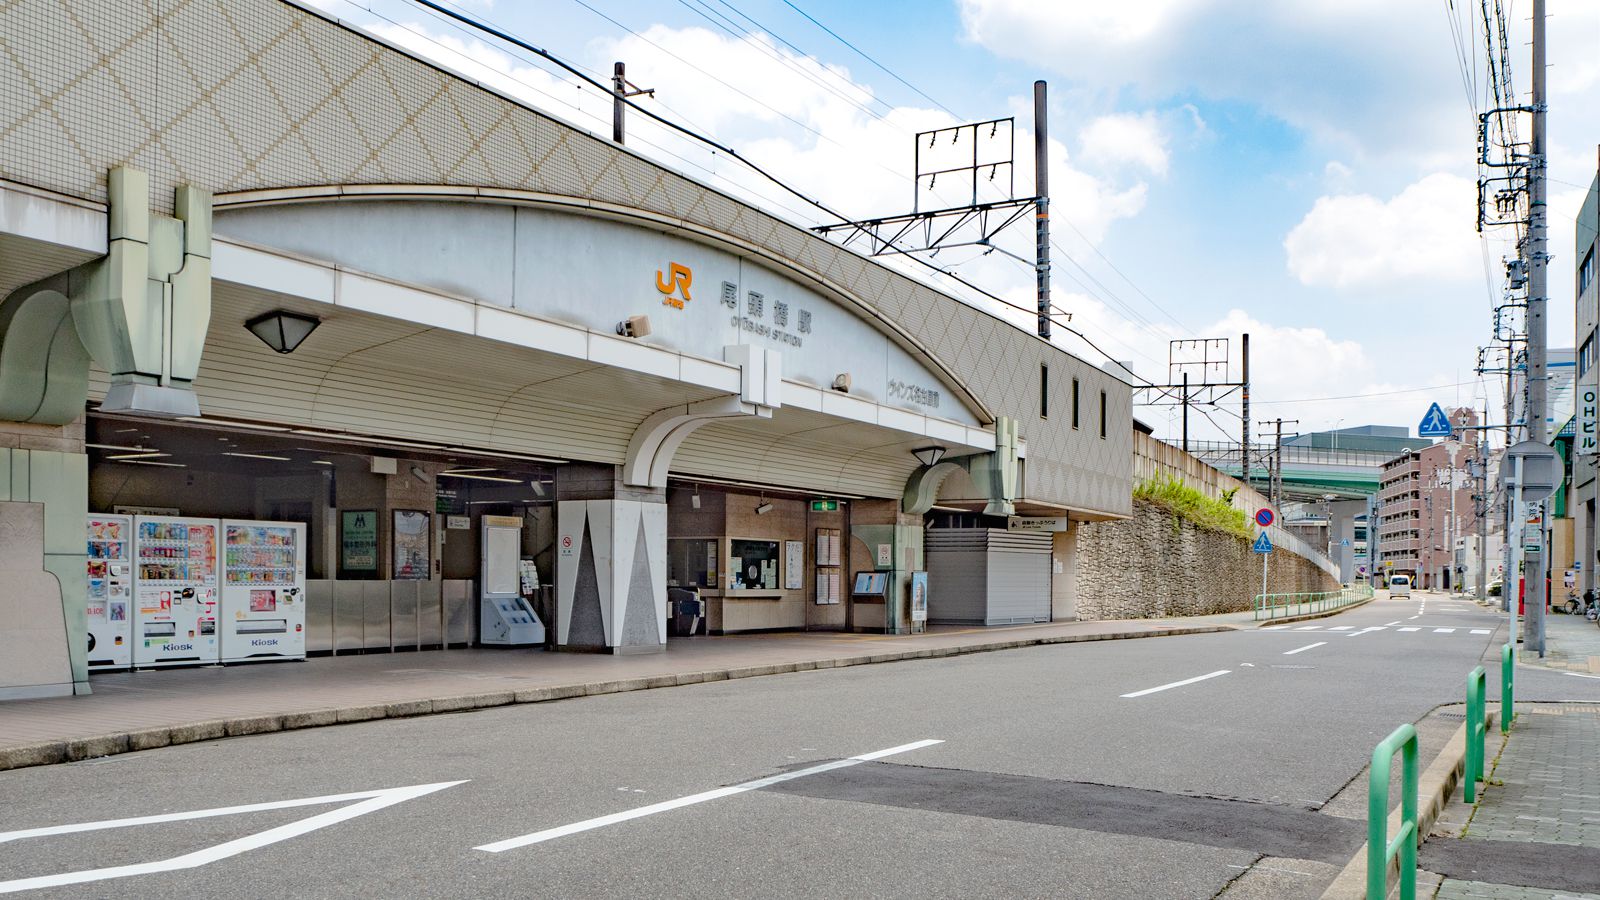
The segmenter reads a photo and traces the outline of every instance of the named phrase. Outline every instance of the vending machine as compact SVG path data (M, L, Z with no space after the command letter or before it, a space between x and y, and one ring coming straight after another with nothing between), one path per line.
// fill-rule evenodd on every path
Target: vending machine
M134 517L135 612L132 661L135 668L218 663L218 551L219 524L217 520L159 516Z
M227 662L304 659L306 608L305 577L305 524L298 523L223 520L223 540L221 638L221 661Z
M132 624L130 612L133 601L132 524L129 516L92 514L87 517L87 599L88 667L92 670L125 669L132 664Z

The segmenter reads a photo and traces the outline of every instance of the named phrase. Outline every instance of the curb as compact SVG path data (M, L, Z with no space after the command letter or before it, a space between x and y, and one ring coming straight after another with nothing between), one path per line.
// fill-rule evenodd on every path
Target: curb
M1255 623L1254 627L1259 628L1270 626L1330 617L1358 608L1374 601L1376 597L1375 596L1329 611L1303 614L1295 616L1272 619Z
M524 704L797 672L923 659L931 659L1048 645L1228 632L1240 630L1232 625L1170 627L1158 630L1038 637L949 647L923 648L832 659L810 660L540 687L345 707L323 708L280 714L248 716L0 748L0 771L84 760L129 752L208 740L394 718L408 718L520 704Z
M1417 833L1420 839L1426 839L1439 815L1447 805L1464 772L1467 723L1463 723L1419 777ZM1363 900L1366 896L1367 848L1364 843L1321 896L1321 900ZM1387 834L1392 837L1399 829L1402 813L1398 806L1389 816ZM1391 879L1398 870L1398 860L1389 862L1388 871ZM1490 709L1486 725L1492 728L1497 713Z

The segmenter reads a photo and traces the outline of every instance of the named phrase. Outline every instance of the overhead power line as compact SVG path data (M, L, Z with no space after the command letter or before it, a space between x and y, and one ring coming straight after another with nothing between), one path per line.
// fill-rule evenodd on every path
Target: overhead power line
M784 0L785 4L818 27L876 67L959 121L962 117L887 67L869 54L859 48L789 0Z
M1331 401L1400 395L1453 388L1474 384L1475 380L1458 382L1424 387L1348 395L1330 396L1277 400L1255 401L1256 405L1272 405L1288 403L1299 403Z

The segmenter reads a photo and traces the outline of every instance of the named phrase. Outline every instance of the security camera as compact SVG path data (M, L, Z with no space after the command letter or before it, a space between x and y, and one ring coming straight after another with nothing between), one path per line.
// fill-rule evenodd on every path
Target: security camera
M832 384L832 389L839 392L848 393L852 384L852 379L850 373L842 373L837 375Z
M616 326L617 335L633 338L641 338L651 334L650 317L643 315L629 317Z

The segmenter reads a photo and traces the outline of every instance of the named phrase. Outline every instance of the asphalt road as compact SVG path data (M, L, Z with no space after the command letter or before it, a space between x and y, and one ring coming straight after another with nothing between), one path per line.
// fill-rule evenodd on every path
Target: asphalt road
M1362 839L1361 809L1333 799L1363 768L1374 744L1396 726L1462 697L1467 670L1481 662L1495 672L1504 622L1468 602L1421 594L1409 600L1382 600L1333 618L1272 630L1043 647L944 659L791 674L474 712L237 738L0 774L0 890L41 897L486 896L615 897L1208 897L1249 895L1242 874L1259 863L1271 896L1315 896ZM1522 668L1518 700L1600 699L1600 681ZM190 818L194 811L366 792L364 796ZM63 825L160 814L175 820L60 833ZM158 871L115 869L175 858L188 867ZM1424 734L1424 759L1431 758L1444 732ZM437 784L402 797L371 792ZM897 752L845 765L829 764L885 750Z

